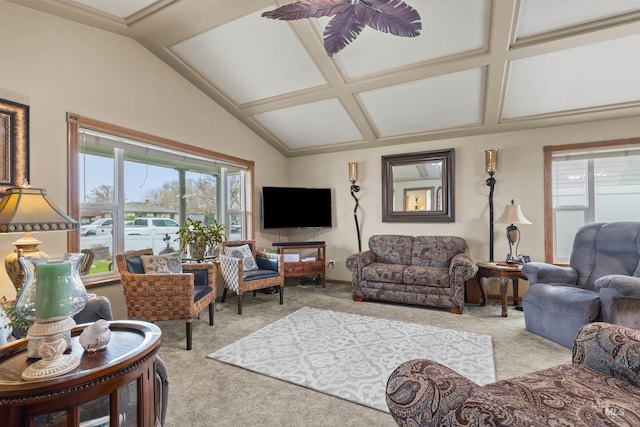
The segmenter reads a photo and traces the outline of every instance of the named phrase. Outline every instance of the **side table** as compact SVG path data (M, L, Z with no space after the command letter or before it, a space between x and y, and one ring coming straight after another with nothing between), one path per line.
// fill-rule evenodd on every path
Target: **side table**
M285 252L291 250L307 250L312 249L317 250L315 260L307 261L284 262L284 274L285 278L312 275L318 275L320 278L320 282L323 288L325 287L325 272L326 244L323 242L297 242L273 243L278 249L278 253L284 256Z
M513 284L513 296L515 308L521 310L519 305L518 286L518 278L526 279L522 274L522 264L514 264L491 262L477 262L478 270L476 274L477 281L481 289L483 302L482 305L486 305L487 299L487 292L482 278L498 278L500 282L500 293L502 305L501 317L507 317L507 287L510 280Z
M77 340L85 324L72 328L71 353L81 359L80 366L68 374L40 381L26 381L21 379L21 373L27 365L36 360L26 358L27 340L19 340L0 347L0 424L7 427L42 426L67 427L88 426L121 426L152 427L156 425L157 416L155 402L157 393L155 380L156 364L156 353L160 344L161 331L156 325L137 321L110 321L111 339L106 350L91 354L85 353Z

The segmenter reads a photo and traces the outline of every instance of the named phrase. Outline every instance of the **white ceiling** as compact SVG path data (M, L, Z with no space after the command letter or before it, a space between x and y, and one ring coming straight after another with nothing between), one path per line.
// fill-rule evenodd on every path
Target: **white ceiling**
M422 34L412 39L394 36L367 28L349 45L331 58L324 52L322 34L328 18L284 22L261 17L262 13L295 0L104 0L8 0L16 3L136 39L285 155L294 156L597 120L640 115L640 0L404 0L421 14Z

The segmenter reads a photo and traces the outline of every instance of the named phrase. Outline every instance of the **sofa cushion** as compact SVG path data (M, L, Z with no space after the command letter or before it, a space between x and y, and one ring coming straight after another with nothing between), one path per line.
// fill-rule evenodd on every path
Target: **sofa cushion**
M278 277L279 275L278 271L258 269L257 270L245 271L243 276L244 282L248 281L260 279L265 279L273 277Z
M144 270L140 256L135 256L137 257L133 257L126 259L126 261L127 271L132 274L144 274Z
M636 273L640 260L640 255L638 247L640 243L640 223L634 222L613 222L604 224L595 237L596 258L587 289L593 289L593 283L599 278L606 275L617 274L631 276Z
M600 310L600 299L598 293L570 286L554 285L541 283L537 283L530 286L523 298L525 325L526 330L551 340L566 347L571 348L578 331L582 326L597 320Z
M246 271L258 270L259 268L255 260L251 247L247 244L235 246L225 246L224 251L226 255L234 258L243 260L243 269L246 273Z
M376 256L376 263L411 265L412 250L414 241L414 236L394 235L375 235L370 237L368 244L370 249Z
M539 412L547 416L547 425L612 425L611 421L616 420L616 425L635 425L640 417L640 406L636 404L640 399L640 389L625 381L576 365L561 365L544 370L483 386L484 391L490 393L492 402L498 407L506 408L512 412ZM599 423L595 420L603 421L603 414L608 423Z
M413 284L440 287L450 287L449 269L444 267L433 267L409 266L404 270L403 277L404 284Z
M197 302L205 296L212 292L214 290L208 286L194 286L194 302Z
M373 263L367 266L362 269L362 277L364 280L378 282L398 283L400 284L404 283L404 271L407 267L406 265L396 264Z
M456 254L465 252L466 248L466 244L465 240L459 237L451 236L416 236L412 250L411 265L417 265L427 267L449 267L452 259Z
M182 263L178 251L164 255L141 255L140 257L145 274L169 274L182 273Z

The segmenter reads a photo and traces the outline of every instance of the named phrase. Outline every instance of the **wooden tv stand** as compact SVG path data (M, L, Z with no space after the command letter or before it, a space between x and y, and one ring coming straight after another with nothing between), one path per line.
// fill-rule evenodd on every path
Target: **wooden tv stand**
M316 249L317 252L315 261L284 262L284 272L285 278L292 277L298 277L310 275L319 275L322 287L325 288L325 256L326 246L325 242L286 242L272 244L278 248L278 253L284 255L286 251L298 251L310 249Z

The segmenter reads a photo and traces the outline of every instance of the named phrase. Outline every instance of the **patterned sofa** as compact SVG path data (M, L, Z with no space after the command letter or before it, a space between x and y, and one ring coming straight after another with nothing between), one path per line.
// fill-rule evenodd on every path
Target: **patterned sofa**
M609 426L640 426L640 331L606 323L597 322L582 326L574 342L572 364L562 365L480 387L443 365L427 360L414 360L402 364L392 373L387 383L386 398L389 409L397 424L401 426Z
M467 247L465 240L459 237L449 236L432 236L374 235L369 240L369 250L353 254L346 259L346 266L352 272L353 300L373 300L412 304L450 309L454 313L463 313L465 281L474 276L477 267L469 256L465 254Z

